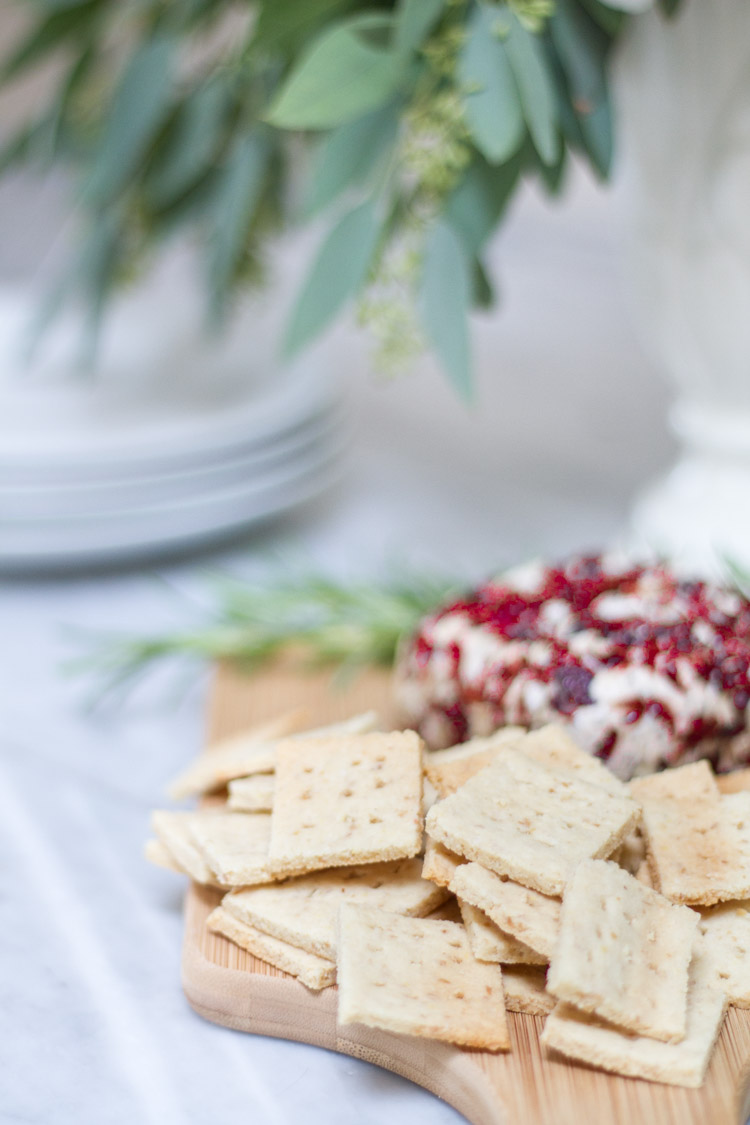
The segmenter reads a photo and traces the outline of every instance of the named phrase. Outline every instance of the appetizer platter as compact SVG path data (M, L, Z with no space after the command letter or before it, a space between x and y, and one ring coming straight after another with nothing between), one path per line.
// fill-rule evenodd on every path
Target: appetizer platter
M445 749L427 750L417 733L405 729L390 675L370 670L343 691L331 687L329 675L282 664L247 677L223 667L216 680L207 752L175 782L173 797L201 796L197 812L157 812L149 857L192 876L187 902L182 984L193 1008L209 1020L242 1030L303 1041L360 1057L404 1075L447 1100L476 1125L652 1121L735 1125L746 1120L750 1079L750 788L746 770L715 774L716 755L681 754L675 767L654 774L628 767L624 780L571 737L571 723L506 724ZM740 746L736 713L730 737ZM401 656L408 665L419 638Z

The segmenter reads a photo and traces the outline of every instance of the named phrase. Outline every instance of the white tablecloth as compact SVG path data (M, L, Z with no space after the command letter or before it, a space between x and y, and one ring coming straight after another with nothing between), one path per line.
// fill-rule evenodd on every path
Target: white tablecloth
M372 574L390 557L473 577L531 554L595 547L619 534L634 490L668 462L671 450L664 431L667 394L636 344L618 271L612 201L587 187L579 187L573 206L553 210L527 199L496 248L504 307L478 324L479 407L468 415L429 369L389 387L367 381L360 356L352 360L355 436L342 485L307 512L215 556L157 568L178 596L144 573L5 582L0 590L0 831L4 858L0 889L0 1121L65 1125L194 1125L221 1122L422 1125L459 1121L457 1113L427 1093L373 1067L314 1048L232 1032L206 1023L190 1010L179 987L182 880L148 865L141 856L151 808L162 804L165 783L201 746L207 678L197 677L176 701L172 677L158 673L124 710L87 714L81 704L90 684L61 674L61 662L82 651L69 628L149 630L194 622L207 562L243 573L268 568L268 547L287 549L337 573Z

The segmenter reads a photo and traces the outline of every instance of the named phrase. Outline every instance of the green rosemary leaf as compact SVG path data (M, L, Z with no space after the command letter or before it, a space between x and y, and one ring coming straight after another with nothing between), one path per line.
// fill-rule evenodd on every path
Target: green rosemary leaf
M277 582L248 583L220 575L213 583L215 605L205 626L160 636L94 635L77 631L76 640L91 650L86 655L67 662L67 671L95 673L108 696L128 689L154 664L173 657L194 662L224 660L249 668L259 667L290 647L309 663L336 666L346 674L368 664L388 666L393 663L399 643L416 628L421 618L458 591L455 583L443 578L393 573L379 584L369 582L343 583L319 574L291 572Z
M721 561L726 574L730 583L735 586L744 597L750 598L750 568L742 564L731 556L727 555L723 555Z

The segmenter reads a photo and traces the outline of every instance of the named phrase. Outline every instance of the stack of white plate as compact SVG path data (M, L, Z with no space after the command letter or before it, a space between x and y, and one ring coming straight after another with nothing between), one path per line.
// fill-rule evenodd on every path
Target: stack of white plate
M206 341L197 318L187 323L183 308L175 315L170 303L130 309L110 324L94 374L60 375L64 360L80 342L80 323L57 328L30 370L18 366L18 326L29 309L28 299L0 292L0 570L49 569L128 561L201 545L264 520L316 496L335 479L340 447L341 397L319 356L282 369L247 325L217 341Z

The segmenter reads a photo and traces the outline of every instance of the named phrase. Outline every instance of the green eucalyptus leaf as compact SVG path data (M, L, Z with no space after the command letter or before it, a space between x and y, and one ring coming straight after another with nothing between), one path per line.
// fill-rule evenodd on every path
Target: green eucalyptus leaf
M325 129L348 122L381 105L392 96L400 80L403 66L394 52L373 46L362 38L362 32L389 29L393 17L368 15L355 17L323 32L304 52L273 102L266 119L277 127L295 129Z
M217 150L228 104L226 85L216 77L199 87L187 97L178 109L173 126L148 174L148 194L150 202L158 208L165 206L184 192L207 170Z
M46 119L34 121L24 127L7 139L0 147L0 174L4 173L11 167L33 158L36 153L40 137L44 135L48 125Z
M296 52L319 27L340 16L353 7L355 0L262 0L253 34L253 44L260 48Z
M400 0L396 9L395 48L398 54L405 55L419 48L434 27L441 15L444 7L444 0Z
M523 166L522 154L519 152L503 165L491 166L478 154L464 174L461 181L448 198L445 207L446 220L457 231L469 255L476 256L494 232L517 185Z
M427 337L452 385L462 399L469 402L473 393L468 321L472 290L471 276L465 252L456 234L446 223L438 222L434 228L426 244L421 293L422 322Z
M80 54L65 77L57 93L52 113L49 122L49 129L47 137L48 156L50 160L65 153L68 145L69 138L72 132L68 116L72 102L82 84L87 79L96 60L96 53L93 45L89 43Z
M36 6L51 11L57 11L76 8L91 3L91 0L37 0Z
M585 147L596 170L603 179L607 178L611 169L613 153L613 130L612 111L609 97L605 94L591 113L579 114L578 118L579 126Z
M472 263L471 271L472 293L472 306L485 310L492 308L495 304L496 300L494 289L483 263L476 257Z
M88 313L88 334L86 342L89 363L93 358L106 300L114 285L120 260L122 232L121 217L110 210L97 217L84 244L79 264L80 283L87 299Z
M611 37L617 36L623 29L628 17L626 12L610 6L600 0L580 0L583 6L600 27Z
M568 162L568 149L562 143L556 163L547 164L536 155L536 167L548 193L555 196L560 193L564 185Z
M255 210L261 195L269 154L269 143L264 131L259 129L238 138L222 176L219 180L213 202L213 235L210 246L209 273L211 312L215 319L220 319L224 310L227 293L237 268L245 253L248 235Z
M518 92L505 46L496 33L497 14L488 5L479 4L474 10L469 20L467 39L459 58L458 79L466 94L466 119L477 147L491 163L501 163L517 150L523 138L524 124Z
M172 88L172 75L176 44L171 37L157 35L139 46L131 58L117 86L107 113L104 133L96 155L93 169L85 189L85 198L89 203L106 204L119 193L133 174L165 117Z
M366 278L378 240L380 227L374 204L369 200L347 213L332 229L321 247L292 312L284 340L284 354L289 358L322 331L336 315L347 300L358 292Z
M54 10L46 17L37 22L27 37L23 40L0 66L0 83L15 77L31 66L38 63L49 53L56 50L89 29L99 14L100 0L86 0L77 5Z
M511 16L510 32L505 45L518 88L525 118L532 139L539 154L546 163L551 164L556 161L560 146L558 129L555 90L549 75L547 61L538 37L525 28L513 12Z
M573 103L578 112L591 111L604 95L606 81L605 66L609 42L607 36L574 0L557 0L556 7L548 25L551 37L568 81Z
M679 9L681 0L658 0L658 4L661 11L669 18L673 17Z
M364 180L383 154L394 142L398 131L398 107L392 103L341 126L329 133L321 143L316 154L310 187L304 209L306 215L312 215L332 202L346 188Z

